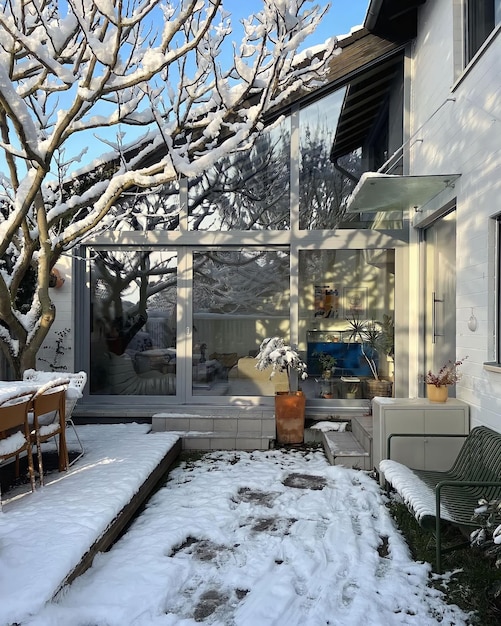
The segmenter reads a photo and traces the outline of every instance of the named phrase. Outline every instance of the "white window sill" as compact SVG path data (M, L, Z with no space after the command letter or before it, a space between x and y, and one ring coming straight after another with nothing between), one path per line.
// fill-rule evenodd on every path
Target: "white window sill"
M483 368L484 370L501 374L501 365L500 363L492 362L487 362L483 364Z

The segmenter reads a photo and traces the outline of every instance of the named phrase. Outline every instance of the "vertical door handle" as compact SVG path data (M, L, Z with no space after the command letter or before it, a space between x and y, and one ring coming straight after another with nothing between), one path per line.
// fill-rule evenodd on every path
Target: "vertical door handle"
M437 318L436 307L437 303L443 303L445 299L438 299L436 296L436 292L432 292L432 343L435 344L437 337L443 336L443 334L437 332Z

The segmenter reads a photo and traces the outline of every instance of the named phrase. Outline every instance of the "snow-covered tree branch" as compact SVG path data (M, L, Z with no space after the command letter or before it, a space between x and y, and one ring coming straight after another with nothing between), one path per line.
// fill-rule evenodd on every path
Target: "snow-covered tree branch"
M56 315L48 289L50 272L60 255L81 241L85 235L104 226L108 212L129 189L153 189L182 177L198 177L244 144L251 144L267 113L286 103L297 91L318 85L335 50L335 39L329 40L322 50L298 61L298 49L317 26L325 11L307 0L263 0L263 9L242 22L240 43L231 45L233 23L221 0L130 0L3 0L0 15L0 346L17 374L34 365L36 354ZM97 142L94 132L103 139L104 157L76 167L81 147Z

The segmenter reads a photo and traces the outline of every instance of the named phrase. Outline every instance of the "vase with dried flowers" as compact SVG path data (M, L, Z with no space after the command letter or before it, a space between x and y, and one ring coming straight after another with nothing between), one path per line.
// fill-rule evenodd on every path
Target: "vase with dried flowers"
M436 374L429 370L425 376L425 382L427 386L427 396L430 401L435 402L446 402L448 395L448 387L455 384L460 380L462 373L458 371L458 369L468 357L462 357L464 358L454 361L449 360L446 364L445 363Z

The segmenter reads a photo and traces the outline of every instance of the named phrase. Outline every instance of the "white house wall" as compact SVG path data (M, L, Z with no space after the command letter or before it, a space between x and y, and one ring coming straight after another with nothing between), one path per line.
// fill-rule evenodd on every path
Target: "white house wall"
M50 296L56 308L56 318L42 347L38 354L37 369L48 370L52 369L51 365L55 365L66 371L74 371L75 348L74 350L75 334L79 331L75 328L73 307L74 295L71 259L67 256L62 256L56 266L65 279L63 286L57 289L50 289ZM62 354L54 364L56 342L58 337L57 333L67 329L71 330L64 338L62 345Z
M458 20L453 20L454 0L428 0L420 12L417 38L412 50L411 137L409 143L409 165L411 174L461 174L453 189L447 190L424 207L423 212L414 216L414 226L427 225L448 201L456 200L457 210L456 305L457 357L469 356L462 370L465 374L457 387L457 396L471 405L472 426L482 423L501 431L501 371L487 371L483 363L494 360L494 274L495 256L493 248L495 222L492 218L501 213L501 32L499 28L483 50L455 82L454 75L453 38L458 36ZM410 270L410 284L418 284L419 269L414 263ZM473 311L478 321L476 332L469 330L467 323Z

